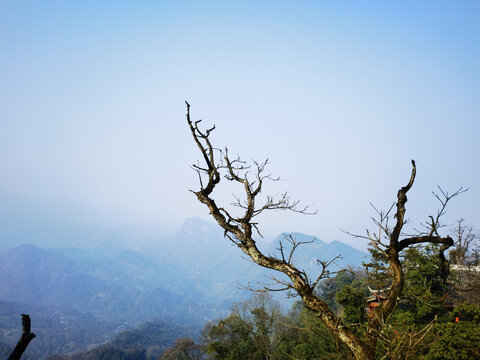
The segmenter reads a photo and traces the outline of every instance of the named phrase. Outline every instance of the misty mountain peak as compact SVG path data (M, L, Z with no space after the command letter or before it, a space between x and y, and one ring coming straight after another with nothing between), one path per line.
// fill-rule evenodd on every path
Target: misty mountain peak
M28 261L34 261L38 259L43 257L47 258L56 257L51 251L37 247L37 246L25 243L18 246L12 249L3 252L1 255L2 258L5 258L6 261L16 261L19 259L28 259Z
M191 238L199 239L203 241L207 241L211 238L216 236L220 233L218 227L200 218L196 217L193 217L186 219L180 230L178 235L183 236L187 236Z

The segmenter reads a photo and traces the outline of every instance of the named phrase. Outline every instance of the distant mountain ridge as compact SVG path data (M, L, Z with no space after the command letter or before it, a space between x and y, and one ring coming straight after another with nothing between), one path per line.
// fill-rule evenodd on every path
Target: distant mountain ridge
M91 313L101 319L130 323L134 325L156 316L160 316L167 319L180 321L201 322L208 318L208 308L204 308L199 304L193 303L176 294L170 290L151 284L147 286L136 285L132 278L128 277L128 266L131 262L126 261L124 256L117 257L115 261L108 261L101 263L90 263L74 262L57 253L53 250L43 249L30 245L22 245L16 248L0 254L0 299L42 305L52 305L63 308L71 308L84 313ZM116 268L123 269L124 273L115 273ZM160 277L161 268L155 269ZM147 273L146 266L143 273ZM137 274L142 271L136 269ZM142 258L141 253L137 256Z
M110 253L97 249L53 248L47 249L32 245L24 244L0 253L0 301L22 303L21 312L44 314L48 313L63 314L52 317L51 328L61 332L65 326L64 321L82 331L90 332L90 324L96 324L100 338L96 340L90 335L77 343L48 345L48 349L32 349L45 355L62 352L79 350L89 342L101 343L115 334L115 330L122 326L131 327L154 318L173 323L187 324L193 329L200 329L207 320L226 315L232 303L241 301L250 296L250 292L239 289L239 284L256 286L256 282L265 283L266 277L272 273L247 260L239 248L226 239L218 226L198 218L189 218L177 233L167 239L160 239L149 247L136 251L125 247L125 242L116 243L112 237ZM340 266L360 266L366 254L338 241L327 242L316 240L297 249L293 261L296 266L314 275L320 270L316 258L326 260L342 253L342 258L335 262ZM272 242L259 242L258 247L266 253L278 255L278 241L291 234L284 233ZM12 339L11 332L19 329L19 323L12 317L8 322L12 327L0 332L0 344ZM300 233L292 233L298 241L309 241L314 237ZM31 318L35 329L35 317Z
M142 292L162 291L167 298L173 294L178 294L185 299L177 302L193 301L197 303L207 303L239 300L243 295L238 290L238 283L262 282L267 271L250 261L246 261L242 252L225 238L217 226L197 218L187 219L178 233L166 241L159 241L155 246L142 254L138 251L117 249L118 255L110 258L97 255L94 250L77 249L43 249L30 245L24 245L0 254L0 299L29 302L34 299L38 302L46 303L55 298L62 306L81 299L85 301L82 306L88 308L92 305L98 306L106 301L102 299L115 295L117 305L111 303L101 316L109 316L116 313L115 309L129 299L134 299ZM348 266L360 266L366 254L346 244L336 241L328 243L317 239L313 242L298 247L293 256L293 262L298 268L315 273L319 268L317 260L328 261L340 255L331 266L331 271ZM265 253L280 256L278 249L279 241L283 241L286 253L290 251L289 245L284 236L293 236L297 241L308 242L316 238L300 233L282 233L274 242L257 244ZM127 318L127 314L123 314L122 318ZM144 317L141 321L149 320Z

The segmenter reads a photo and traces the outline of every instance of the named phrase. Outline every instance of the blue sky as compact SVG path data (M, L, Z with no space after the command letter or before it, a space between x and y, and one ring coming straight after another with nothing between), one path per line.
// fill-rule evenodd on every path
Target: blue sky
M438 185L451 192L464 185L471 190L451 204L446 221L450 223L463 216L473 226L480 222L480 146L477 138L480 133L480 5L478 1L371 2L283 1L241 2L117 1L1 1L0 12L0 190L35 198L64 200L121 214L126 222L150 224L160 222L179 224L188 216L209 217L206 211L187 190L197 188L197 177L188 166L199 157L186 126L184 99L192 104L192 116L217 125L213 142L249 159L270 158L272 173L282 176L282 181L271 186L271 194L285 190L319 210L315 217L276 213L259 220L267 234L276 235L283 231L299 231L314 234L325 240L350 240L340 229L362 232L370 223L370 201L380 208L388 207L395 199L397 189L408 181L411 158L417 161L418 175L406 208L413 222L422 221L438 207L430 192ZM230 198L222 193L219 198L228 202Z

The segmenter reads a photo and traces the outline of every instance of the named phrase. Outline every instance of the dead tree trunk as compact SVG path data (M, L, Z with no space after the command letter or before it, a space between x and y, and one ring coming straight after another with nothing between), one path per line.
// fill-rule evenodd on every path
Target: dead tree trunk
M383 238L369 238L374 246L384 253L390 268L391 286L384 302L374 310L374 314L366 325L366 339L362 338L356 334L337 317L324 301L314 294L314 289L320 280L331 275L326 269L330 262L317 261L321 266L318 277L310 278L305 271L297 268L293 263L293 251L303 243L290 239L291 249L288 255L281 242L279 249L281 256L277 257L264 254L257 248L254 233L261 235L254 218L263 212L269 210L288 210L308 215L308 207L299 207L299 201L291 201L286 192L277 197L268 196L259 204L262 187L267 180L279 180L265 174L265 168L268 162L247 164L238 157L234 159L230 158L227 149L221 150L213 146L209 137L215 126L202 132L198 125L201 121L192 122L190 118L190 106L187 102L187 121L195 142L201 153L204 164L197 163L192 166L198 174L201 190L192 191L200 202L206 205L210 214L223 229L225 236L260 266L278 271L286 275L290 281L276 280L277 284L282 285L282 289L264 287L266 291L292 290L299 295L308 309L314 312L327 328L347 346L357 360L374 360L378 338L388 319L395 309L401 296L404 282L404 275L399 253L410 245L425 243L443 244L442 253L454 243L449 236L441 237L438 233L439 224L438 220L451 196L446 195L442 210L435 218L431 217L430 232L402 239L401 238L408 192L412 186L416 175L416 164L412 159L412 170L409 183L398 191L397 197L394 229L390 229L381 222L377 224L388 242L382 243ZM243 189L243 197L235 197L234 207L242 211L241 216L236 216L228 209L218 205L211 194L222 179L236 183ZM453 197L462 191L460 189Z
M34 337L35 339L35 334L31 333L31 321L29 315L22 314L22 334L16 346L13 351L9 356L8 360L19 360L29 344Z

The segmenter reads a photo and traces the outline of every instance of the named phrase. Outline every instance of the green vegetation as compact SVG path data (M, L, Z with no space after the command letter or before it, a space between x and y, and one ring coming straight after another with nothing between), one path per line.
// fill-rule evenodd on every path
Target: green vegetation
M452 297L456 285L454 275L442 273L439 263L438 250L434 244L409 249L402 260L405 268L406 289L398 306L379 335L379 343L376 359L420 359L424 360L443 359L480 359L480 299L475 303L464 302L458 292ZM204 328L202 339L204 348L210 359L281 359L334 359L351 359L350 352L323 324L319 319L300 302L296 302L286 315L280 313L272 300L267 295L256 295L253 300L236 306L228 317L210 323ZM343 323L350 325L353 331L363 339L366 335L366 323L370 315L365 306L370 280L382 281L380 259L375 257L369 268L376 262L376 270L370 273L341 271L337 276L321 282L316 290L320 298L324 299L341 318ZM259 303L258 298L264 299Z

